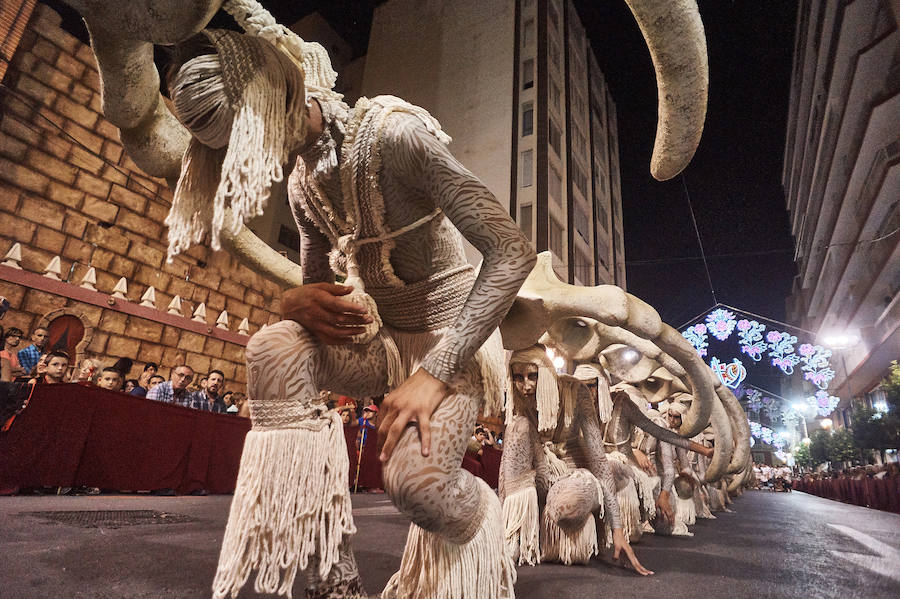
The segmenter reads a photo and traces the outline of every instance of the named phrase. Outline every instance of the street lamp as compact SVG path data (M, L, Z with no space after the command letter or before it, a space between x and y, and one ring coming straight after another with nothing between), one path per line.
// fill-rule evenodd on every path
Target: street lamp
M821 341L827 346L839 352L850 404L852 407L853 399L853 393L848 370L846 365L845 356L845 351L855 346L860 340L859 335L853 332L834 332L824 336ZM841 411L844 424L846 425L846 418Z
M803 433L803 438L808 438L808 431L807 426L806 417L804 413L807 407L807 405L803 402L798 401L791 404L792 407L798 414L802 423Z
M833 424L833 421L829 418L825 418L820 421L820 425L822 428L827 430L830 429Z

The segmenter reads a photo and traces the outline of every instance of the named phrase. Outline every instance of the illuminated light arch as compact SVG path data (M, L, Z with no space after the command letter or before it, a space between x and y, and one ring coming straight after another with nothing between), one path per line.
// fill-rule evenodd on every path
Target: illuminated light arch
M802 373L804 380L814 385L817 390L814 395L805 398L805 402L823 417L830 415L836 407L840 399L828 393L828 388L836 373L829 362L833 351L820 345L800 342L797 336L781 329L768 329L767 325L754 319L739 317L740 310L719 304L702 317L695 318L693 323L682 330L682 335L695 349L701 357L709 358L710 367L724 384L735 390L747 376L747 369L740 359L732 357L730 362L714 354L710 347L711 337L719 341L728 341L736 331L741 354L756 363L766 362L787 376ZM764 408L772 420L778 407L765 405L764 400L775 401L766 397L748 397L748 410L759 413ZM782 410L782 419L799 418L797 414L789 415L792 410Z

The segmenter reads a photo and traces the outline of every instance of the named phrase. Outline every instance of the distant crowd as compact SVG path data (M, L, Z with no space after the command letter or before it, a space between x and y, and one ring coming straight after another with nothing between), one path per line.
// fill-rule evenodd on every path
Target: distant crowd
M36 384L78 383L91 386L200 410L249 417L249 404L244 393L227 390L225 374L217 368L198 377L192 368L185 364L177 364L170 368L168 381L160 373L160 364L146 363L138 378L128 378L134 365L131 359L123 358L104 366L98 359L86 358L76 365L65 351L48 349L49 331L43 327L34 328L30 336L30 344L23 347L24 332L16 327L10 327L4 331L1 327L2 347L0 351L0 381L25 381Z

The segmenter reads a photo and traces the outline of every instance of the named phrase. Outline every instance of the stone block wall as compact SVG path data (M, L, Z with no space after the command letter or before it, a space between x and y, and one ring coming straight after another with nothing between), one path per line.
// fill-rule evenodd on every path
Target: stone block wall
M176 294L185 302L183 313L188 316L198 303L206 303L210 327L222 310L227 310L233 331L241 319L248 318L251 332L277 319L280 288L239 264L229 254L198 246L167 264L165 219L172 197L165 181L145 175L124 152L117 129L102 117L99 78L91 48L60 28L60 16L45 5L38 4L20 40L4 78L0 101L0 257L19 241L22 252L21 268L40 273L55 256L61 257L61 278L77 285L89 267L95 267L98 291L110 293L121 276L128 282L128 299L135 303L149 286L155 287L157 303L163 309ZM48 312L62 308L77 308L94 331L89 353L103 357L131 356L138 364L157 360L168 366L185 358L201 373L217 366L239 380L244 380L242 348L210 337L79 302L72 299L0 280L0 293L10 299L13 308L1 324L31 330Z

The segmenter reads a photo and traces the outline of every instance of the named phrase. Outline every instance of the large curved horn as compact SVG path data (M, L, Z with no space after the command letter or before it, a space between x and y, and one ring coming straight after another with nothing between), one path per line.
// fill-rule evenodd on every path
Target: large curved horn
M658 89L658 125L650 169L652 176L658 180L667 180L679 174L688 164L696 151L702 134L706 111L709 78L706 42L703 26L696 3L692 0L626 0L639 26L650 51L656 74Z
M718 481L728 471L733 455L733 441L732 424L722 402L717 399L714 403L710 418L715 434L715 443L714 454L706 471L704 479L708 482Z
M728 473L735 474L742 471L750 454L749 438L750 434L749 425L746 416L737 399L728 387L719 381L716 391L719 398L727 413L732 426L735 446L733 456L727 470Z
M683 417L683 423L679 433L686 437L692 437L701 431L709 421L713 406L717 401L713 385L713 374L684 337L672 327L662 322L658 314L650 305L614 286L581 287L567 284L559 280L552 268L552 257L549 251L538 254L537 264L523 284L513 308L500 326L506 349L517 349L534 344L555 321L569 317L589 317L609 326L620 327L640 337L651 341L683 367L696 399Z

